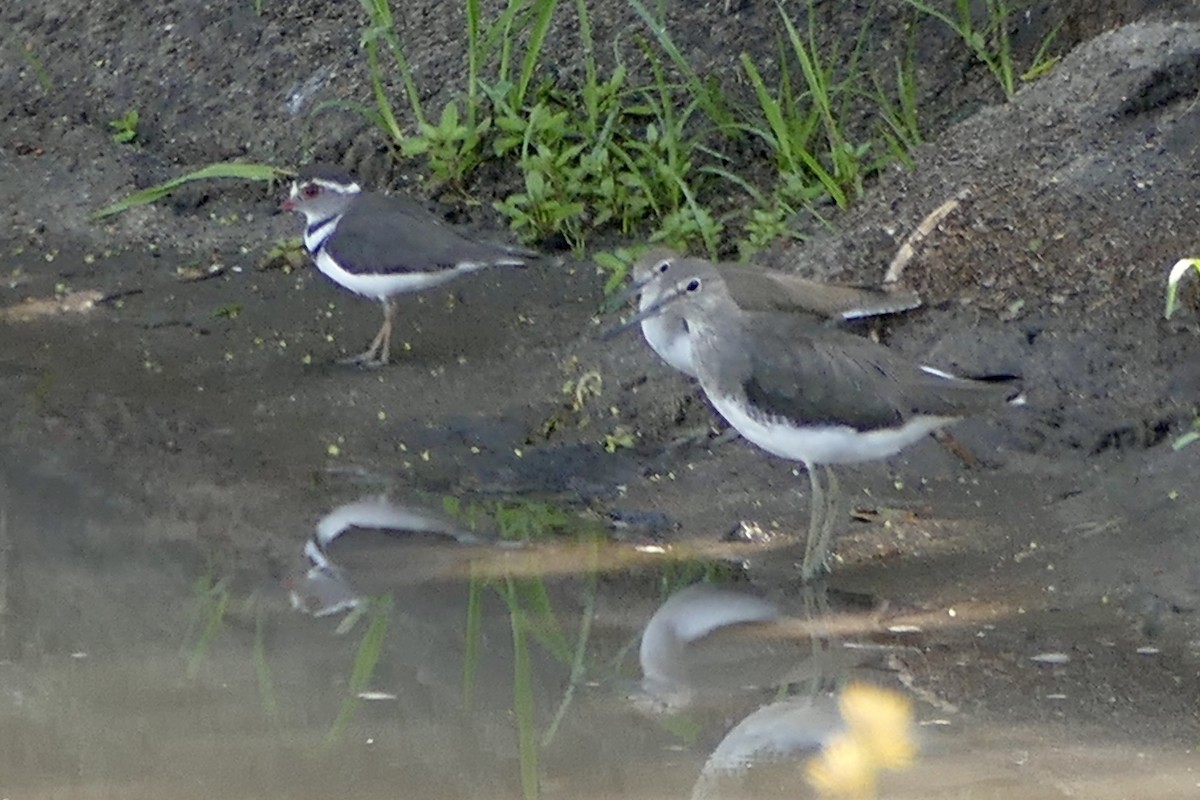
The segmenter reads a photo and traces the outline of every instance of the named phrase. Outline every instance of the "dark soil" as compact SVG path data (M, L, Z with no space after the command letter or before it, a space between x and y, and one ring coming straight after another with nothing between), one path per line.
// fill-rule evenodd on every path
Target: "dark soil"
M337 501L368 491L479 496L535 495L609 514L650 514L671 524L624 534L635 541L714 542L744 520L789 534L807 521L804 476L743 443L677 443L713 421L697 390L660 363L636 336L599 341L602 274L576 261L479 276L404 302L396 364L374 372L334 366L333 359L360 349L378 325L378 308L328 285L313 269L260 271L256 265L273 242L299 233L298 220L273 215L277 193L226 183L196 188L97 225L88 215L116 197L214 161L237 158L284 164L322 157L354 168L372 186L420 185L417 166L393 161L378 132L347 111L310 112L324 100L368 101L358 3L199 4L166 1L131 12L123 1L5 4L0 104L1 401L10 419L0 440L16 464L85 483L104 506L174 520L128 548L171 547L252 581L281 576L314 520ZM858 203L805 243L774 248L762 261L808 275L874 283L915 225L948 198L962 203L919 247L904 279L925 297L924 309L887 323L882 335L893 348L950 370L1020 372L1028 385L1029 407L954 429L981 464L970 467L933 441L842 475L861 517L839 540L830 586L871 596L895 612L961 619L915 647L899 667L931 708L1012 726L1077 724L1124 741L1195 746L1200 683L1200 447L1171 448L1200 412L1200 294L1190 289L1176 319L1163 321L1165 272L1178 258L1200 254L1200 25L1191 2L1040 3L1016 31L1020 64L1058 21L1062 63L1003 103L987 73L949 33L927 22L919 30L922 109L930 127L913 169L889 168ZM671 29L703 72L730 77L742 49L768 59L775 52L773 4L749 0L674 12ZM437 108L461 71L460 23L450 3L410 2L396 12L422 89ZM92 289L103 298L89 310L17 320L9 311L27 300ZM794 581L794 551L767 545L745 563L754 582L779 589ZM641 33L637 18L622 0L594 4L596 40ZM817 3L829 35L859 30L862 3ZM902 48L910 14L898 3L880 4L873 30ZM106 123L135 106L143 118L137 146L114 144ZM565 82L579 65L566 23L548 50ZM564 387L595 371L603 390L576 409ZM636 447L606 453L602 441L621 428L637 433ZM1072 667L1042 668L1028 658L1047 651L1072 653ZM180 267L224 267L210 280L180 280ZM42 87L20 48L40 59L52 86ZM484 198L506 190L495 185L473 188Z

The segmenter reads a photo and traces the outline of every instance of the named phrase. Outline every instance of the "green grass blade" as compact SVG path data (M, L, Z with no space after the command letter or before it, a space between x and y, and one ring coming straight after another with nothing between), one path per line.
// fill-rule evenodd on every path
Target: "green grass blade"
M1046 35L1041 42L1031 61L1030 67L1020 75L1021 80L1026 82L1034 80L1046 74L1055 67L1059 60L1059 56L1048 56L1048 51L1053 44L1064 22L1058 22Z
M40 58L34 53L31 45L24 43L17 45L23 59L28 64L41 88L48 94L53 94L55 90L54 82L45 68Z
M771 95L760 73L747 53L741 53L740 59L770 130L770 135L763 138L775 150L779 167L794 172L797 166L791 151L791 143L787 124L784 120L780 104Z
M193 649L188 664L186 672L188 678L195 678L205 658L223 627L226 613L230 599L230 594L220 582L206 592L205 601L208 605L208 611L204 628Z
M473 131L476 125L479 89L478 77L482 54L480 48L481 13L480 0L466 0L465 9L467 25L467 49L468 63L467 86L467 128Z
M360 4L368 14L370 24L361 37L361 44L366 52L370 79L377 110L376 117L384 131L395 143L399 143L402 137L391 103L383 83L383 75L378 53L378 42L380 38L386 36L393 23L388 0L360 0Z
M464 707L468 709L472 707L480 656L480 643L482 632L482 597L486 580L475 573L474 565L472 565L472 573L468 589L468 602L465 641L463 687Z
M540 59L545 39L552 21L558 0L540 0L536 6L536 14L523 62L521 75L517 85L515 107L520 108L524 106L528 88Z
M377 61L373 60L373 42L379 38L384 40L396 63L403 81L413 115L418 125L427 124L419 93L412 77L412 71L396 33L388 0L360 0L360 4L367 12L372 23L362 38L367 49L372 81L381 115L390 120L389 133L397 144L403 139L391 111L391 103L386 97Z
M965 29L961 27L958 21L938 8L920 0L904 0L907 4L921 12L942 22L956 32L965 40L969 39L970 27Z
M388 124L376 109L359 102L334 99L328 99L316 104L310 113L310 117L328 109L333 109L352 112L360 115L373 125L386 130Z
M690 92L712 121L724 132L732 126L733 118L722 102L719 94L705 84L684 57L666 30L665 26L661 21L661 17L657 18L649 12L640 0L628 0L630 5L647 26L658 42L684 77Z
M802 40L794 24L780 0L775 0L795 57L800 65L814 106L818 109L825 125L831 153L840 142L839 128L833 117L828 78L821 68L816 50L812 8L810 2L809 19L809 40L807 44Z
M1172 450L1178 451L1200 440L1200 426L1197 426L1198 429L1190 431L1182 435L1172 443Z
M401 143L404 137L395 116L394 110L383 83L381 68L379 64L377 43L373 39L366 42L366 48L369 73L371 77L372 90L376 101L377 117L384 131L396 145Z
M699 172L715 176L731 183L746 192L759 205L764 205L767 201L767 197L756 187L743 177L723 168L711 165L706 165L699 168Z
M506 591L501 593L508 606L510 616L519 616L537 641L556 658L564 663L569 663L571 659L571 648L554 615L542 578L532 578L527 580L509 580L506 586Z
M510 80L511 58L512 44L520 28L516 25L517 19L530 0L509 0L504 10L497 19L488 29L484 38L481 52L484 59L490 58L493 51L500 48L500 58L496 70L497 83L503 83Z
M260 697L264 710L274 723L279 723L279 708L278 699L266 653L265 636L265 626L263 610L260 604L257 610L256 621L254 651L255 672L259 690Z
M587 113L590 129L594 131L598 126L599 113L597 92L598 88L597 71L594 46L586 0L576 0L576 14L579 26L579 35L582 48L585 71L585 85L583 93L587 108ZM622 68L618 65L618 72Z
M571 669L568 685L554 717L541 739L541 747L546 748L550 746L572 702L577 687L583 683L586 673L586 656L592 622L595 613L599 550L599 537L592 537L590 541L585 598Z
M523 606L527 611L532 610L537 624L533 629L537 640L562 662L569 663L571 656L571 647L554 613L544 580L538 578L524 582Z
M202 180L226 178L254 181L278 181L293 176L293 172L274 166L262 164L223 162L210 165L201 169L135 193L97 212L92 216L92 220L99 220L125 211L131 208L156 202L187 183Z
M1194 268L1198 276L1200 276L1200 258L1188 258L1179 260L1172 268L1168 275L1168 284L1165 311L1164 315L1166 319L1170 318L1178 307L1177 297L1179 285L1190 272L1190 268Z
M331 745L339 739L354 717L362 701L357 695L369 687L382 652L390 622L392 603L391 597L371 599L371 621L361 641L354 660L348 687L348 696L342 704L338 715L325 740L326 747Z
M664 215L664 211L659 201L657 194L633 158L624 148L614 145L610 150L610 154L619 160L627 169L627 173L636 186L641 190L646 201L656 218Z
M685 198L685 202L694 219L699 223L705 216L706 210L700 206L690 186L679 176L673 176L677 183L680 190ZM707 226L699 225L708 256L715 260L718 253L718 243L713 232Z
M843 209L848 207L848 199L835 177L829 173L811 153L806 150L801 150L797 155L827 191L838 207Z
M537 800L539 795L538 742L535 729L532 664L525 632L524 615L518 611L510 615L514 656L514 715L517 726L521 782L525 800ZM512 579L508 579L506 587L510 608L519 603L516 588Z
M357 693L367 690L373 677L375 668L381 655L390 619L392 601L390 597L372 599L372 618L356 655L349 684L350 691Z

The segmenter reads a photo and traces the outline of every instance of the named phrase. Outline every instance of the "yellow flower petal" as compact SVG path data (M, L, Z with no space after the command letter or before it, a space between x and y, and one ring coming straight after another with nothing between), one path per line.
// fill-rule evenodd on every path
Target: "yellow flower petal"
M806 777L809 784L823 797L846 798L853 800L865 800L875 795L878 769L867 749L849 733L843 733L831 739L818 755L810 759L806 767Z
M866 684L851 684L844 689L839 701L839 707L851 734L865 748L876 765L881 768L896 769L911 765L916 755L912 705L908 698L898 692Z

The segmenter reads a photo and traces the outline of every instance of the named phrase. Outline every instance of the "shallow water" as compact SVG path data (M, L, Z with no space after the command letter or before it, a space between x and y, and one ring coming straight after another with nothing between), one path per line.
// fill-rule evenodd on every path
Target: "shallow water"
M961 647L960 625L909 632L861 597L817 590L786 595L749 584L727 556L718 568L710 557L669 562L664 549L615 544L591 531L513 547L496 544L493 524L477 520L469 536L446 532L468 523L439 508L415 511L370 498L341 507L314 546L311 531L295 532L295 569L282 577L265 559L222 576L198 543L163 542L162 527L179 524L107 498L73 468L6 464L0 476L0 772L5 797L524 797L806 796L805 763L841 727L834 697L850 681L868 681L915 699L916 763L908 770L882 774L883 797L1180 797L1200 790L1194 751L1059 714L1034 725L977 720L967 709L948 709L919 686L907 686L896 655ZM707 575L715 582L674 596L698 601L671 630L673 652L652 656L659 682L644 681L638 655L643 631L669 594ZM359 600L361 617L345 631L346 610L317 617L291 607L288 588L303 594L316 546L339 599ZM744 734L755 711L785 698L802 712ZM413 519L441 521L419 535L408 530ZM725 625L741 607L752 624ZM322 611L319 594L308 593L307 611Z

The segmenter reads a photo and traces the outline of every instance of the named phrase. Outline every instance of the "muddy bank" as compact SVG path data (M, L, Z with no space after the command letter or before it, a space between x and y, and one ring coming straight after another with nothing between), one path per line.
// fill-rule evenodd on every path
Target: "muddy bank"
M515 497L560 505L623 549L718 546L741 522L764 532L756 547L730 549L717 559L749 589L794 597L795 536L807 517L804 476L742 443L685 438L713 422L695 388L660 364L636 337L599 342L601 279L586 262L484 276L405 302L400 363L372 373L333 366L333 360L360 347L378 323L378 309L327 284L312 270L258 272L259 247L298 230L296 221L271 215L278 198L258 189L215 189L133 212L98 228L85 215L111 196L215 158L337 152L372 177L385 176L380 153L326 119L301 135L279 109L299 64L347 53L358 35L336 7L289 15L176 22L169 5L150 13L143 32L178 23L153 56L109 57L109 76L137 75L136 97L183 41L226 57L212 81L255 108L238 129L212 91L186 118L168 104L156 125L179 134L118 150L93 118L109 89L84 81L75 102L87 120L49 99L31 99L28 77L3 112L13 127L0 156L4 309L40 299L51 313L0 323L0 399L6 409L5 655L23 668L68 675L73 651L153 653L177 671L179 616L160 611L188 597L188 581L208 572L269 600L266 613L295 639L278 651L296 673L296 692L326 686L354 655L343 641L336 666L320 654L333 635L290 614L281 585L318 518L340 502L374 494L483 502ZM862 202L806 244L770 253L773 264L807 274L873 282L917 221L952 196L961 204L921 245L905 276L928 304L881 331L890 346L948 369L1021 371L1029 386L1029 408L962 424L955 433L982 463L973 469L933 442L843 475L856 512L839 541L829 588L881 619L918 617L925 629L889 665L919 700L923 721L947 720L1001 785L1089 785L1089 763L1140 764L1131 747L1152 746L1165 797L1178 785L1180 752L1194 746L1198 691L1197 448L1170 448L1193 421L1200 390L1196 293L1171 323L1160 320L1167 267L1195 250L1200 32L1193 24L1138 24L1105 33L1074 50L1049 76L950 128L918 152L914 170L887 173ZM607 578L602 652L614 655L646 622L662 577L636 572ZM69 32L76 22L65 5L58 13L5 9L30 37ZM484 728L505 768L514 766L502 698ZM677 745L623 720L622 734L654 754ZM58 312L55 298L71 291L99 293L91 309ZM439 728L439 709L427 709L430 728L452 739L471 727L469 715ZM254 620L242 619L235 661L252 663ZM99 9L85 20L122 42L115 9ZM209 281L180 280L179 267L224 267ZM675 777L685 792L702 757L695 750ZM633 783L659 763L610 768ZM71 717L51 703L44 717L64 731ZM163 90L204 93L206 84L165 81ZM341 63L329 86L351 87L352 68ZM563 608L579 613L579 587L569 585ZM440 616L412 603L457 633L461 615ZM1014 779L1022 751L1037 764ZM605 450L625 431L635 446ZM1030 660L1041 654L1067 654L1061 663ZM412 741L411 761L433 758ZM255 43L240 37L265 25Z

